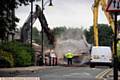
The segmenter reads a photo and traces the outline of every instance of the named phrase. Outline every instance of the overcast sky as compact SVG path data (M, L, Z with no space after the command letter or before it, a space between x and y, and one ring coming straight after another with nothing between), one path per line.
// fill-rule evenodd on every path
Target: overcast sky
M53 0L53 5L55 5L51 7L46 4L45 7L44 13L48 23L48 26L51 28L62 26L72 27L77 28L75 27L81 28L79 27L87 28L92 25L93 25L93 19L92 6L94 2L94 0ZM21 27L24 23L30 13L30 6L23 6L16 9L16 13L17 17L21 18L20 19L20 22L18 23L18 27ZM108 24L108 22L104 14L100 8L99 11L99 23L104 23ZM41 29L41 27L39 22L38 20L34 23L34 27L35 25L40 31ZM36 2L38 3L34 3L34 5L37 4L41 5L41 2ZM45 2L48 0L44 0ZM34 7L35 9L35 6Z

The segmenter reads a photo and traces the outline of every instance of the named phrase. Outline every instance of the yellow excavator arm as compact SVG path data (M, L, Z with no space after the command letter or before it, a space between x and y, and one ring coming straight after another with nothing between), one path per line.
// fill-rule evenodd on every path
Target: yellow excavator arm
M94 40L95 44L94 42L95 46L96 46L100 45L98 44L99 40L98 33L98 25L97 27L98 23L98 11L100 4L102 7L103 12L104 10L105 16L106 16L108 21L109 21L109 23L112 28L112 29L114 33L114 20L113 20L111 15L109 14L111 13L106 12L106 6L107 8L106 1L107 0L94 0L93 11L93 22L94 36Z
M95 46L98 46L98 29L97 25L98 21L98 14L99 4L100 0L96 0L94 1L93 10L93 24L94 36L94 40L95 44L94 42Z

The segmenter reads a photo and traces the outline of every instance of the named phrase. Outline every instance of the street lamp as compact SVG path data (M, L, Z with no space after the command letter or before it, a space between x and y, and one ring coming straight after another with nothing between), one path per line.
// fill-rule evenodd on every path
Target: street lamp
M30 39L31 37L30 42L31 46L30 44L31 48L31 54L32 52L32 31L33 23L32 25L33 21L33 0L29 1L31 2L31 26L30 24L31 28L31 36ZM36 60L34 60L34 64L36 67ZM35 57L35 54L34 55Z
M114 42L114 56L113 54L114 62L114 71L113 69L114 75L114 80L118 80L118 63L117 50L117 18L118 14L119 13L115 12L115 29Z
M50 0L50 2L49 6L53 6L52 1L53 0Z
M40 32L42 32L41 36L42 40L41 43L42 41L42 49L41 50L42 54L41 59L42 57L41 64L41 65L45 64L43 62L43 50L44 52L43 47L44 47L43 40L44 38L43 33L44 31L42 26L42 31ZM43 15L44 8L45 4L44 6L44 0L42 0L42 13ZM50 0L49 6L53 6L52 1L53 0ZM43 16L42 15L42 20L43 20ZM43 21L42 21L42 22L43 22Z
M33 0L31 0L31 49L32 47L32 31L33 23L32 25L33 22L33 18L32 20L33 16Z

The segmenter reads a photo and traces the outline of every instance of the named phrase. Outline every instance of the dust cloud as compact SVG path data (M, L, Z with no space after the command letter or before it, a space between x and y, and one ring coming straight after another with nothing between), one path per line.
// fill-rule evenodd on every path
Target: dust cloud
M89 52L90 48L90 44L88 44L84 35L81 29L68 29L62 34L61 35L59 38L57 38L55 49L56 54L57 53L59 61L61 62L59 63L64 63L62 62L66 63L65 58L64 60L64 56L70 49L71 51L74 55L75 56L73 61L76 63L81 64L83 64L89 61L90 54Z

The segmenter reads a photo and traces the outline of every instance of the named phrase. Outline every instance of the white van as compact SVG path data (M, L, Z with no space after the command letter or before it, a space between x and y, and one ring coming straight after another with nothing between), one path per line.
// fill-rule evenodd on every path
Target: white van
M96 47L92 47L91 52L90 65L90 67L95 67L97 65L107 65L111 67L112 67L112 52L110 47L106 46L98 46Z

